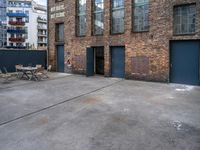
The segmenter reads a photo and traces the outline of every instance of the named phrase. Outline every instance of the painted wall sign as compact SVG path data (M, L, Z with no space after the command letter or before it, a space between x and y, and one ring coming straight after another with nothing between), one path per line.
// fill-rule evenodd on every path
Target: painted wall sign
M50 14L51 19L60 17L64 17L65 16L64 7L64 6L65 5L62 4L58 5L53 7L52 6L50 10L51 14L51 16Z

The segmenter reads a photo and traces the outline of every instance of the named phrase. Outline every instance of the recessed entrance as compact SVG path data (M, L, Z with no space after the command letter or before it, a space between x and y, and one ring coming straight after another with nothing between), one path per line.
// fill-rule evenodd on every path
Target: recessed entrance
M87 73L86 71L87 76L93 76L95 74L104 75L104 47L94 47L92 48L87 48Z
M96 47L95 49L94 47L95 57L95 73L100 75L104 75L104 48L102 47Z

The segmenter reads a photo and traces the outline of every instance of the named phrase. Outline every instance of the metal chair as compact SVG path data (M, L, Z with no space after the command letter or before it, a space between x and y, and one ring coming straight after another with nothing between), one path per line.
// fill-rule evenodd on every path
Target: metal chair
M38 64L36 64L36 68L42 68L42 65Z
M15 72L8 72L6 68L7 67L3 67L5 74L12 76L16 76L18 74Z
M50 64L47 68L47 70L44 69L44 67L38 68L36 72L36 76L41 79L48 78L49 78L48 73L49 72L50 72L52 67Z
M48 78L49 78L48 73L49 72L51 71L52 67L50 64L47 68L48 69L44 71L45 76Z
M50 64L47 69L47 71L49 71L50 72L52 68L52 66Z
M6 80L4 81L9 81L9 79L13 76L10 74L5 72L4 74L0 68L0 77L4 79Z
M23 67L23 65L17 64L16 66L15 64L16 75L17 73L17 78L20 78L20 75L22 75L22 72L20 70L21 67Z

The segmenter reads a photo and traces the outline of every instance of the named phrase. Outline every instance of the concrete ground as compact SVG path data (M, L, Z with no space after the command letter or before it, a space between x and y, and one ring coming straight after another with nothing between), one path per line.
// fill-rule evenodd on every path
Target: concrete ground
M113 78L95 77L88 78L84 76L60 74L52 74L50 79L38 82L32 81L21 81L15 80L8 83L0 82L0 149L3 150L200 150L200 87L182 85L155 83L125 80Z

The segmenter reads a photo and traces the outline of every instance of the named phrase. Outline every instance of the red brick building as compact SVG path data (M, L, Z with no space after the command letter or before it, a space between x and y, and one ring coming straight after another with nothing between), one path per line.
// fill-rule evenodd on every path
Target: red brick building
M200 0L48 0L49 20L49 62L55 70L63 72L70 72L91 75L100 74L111 77L118 77L141 80L182 83L199 85L200 71L199 67L200 47Z

